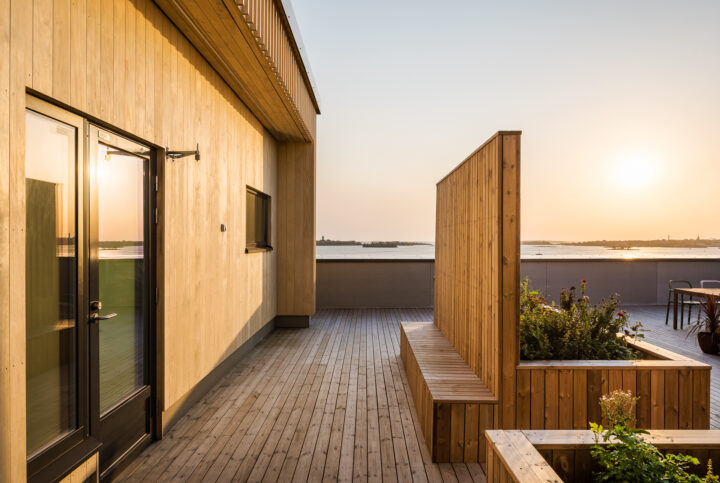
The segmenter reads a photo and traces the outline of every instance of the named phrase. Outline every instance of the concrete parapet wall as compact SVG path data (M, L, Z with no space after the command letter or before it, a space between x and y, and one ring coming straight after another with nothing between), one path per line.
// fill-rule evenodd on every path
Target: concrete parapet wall
M582 278L588 281L587 293L593 302L614 293L618 293L623 304L628 305L661 305L667 303L668 293L668 280L673 279L689 280L695 286L699 286L702 279L720 279L720 260L676 260L672 259L634 260L523 260L521 267L522 276L529 278L532 287L543 292L549 300L559 300L561 288L579 285Z
M676 259L626 260L591 259L555 260L523 260L521 264L521 277L529 277L532 287L541 291L551 300L558 300L562 288L578 285L582 279L588 280L588 294L594 302L613 293L619 293L624 305L661 305L667 303L667 283L669 279L687 279L697 287L702 279L720 279L720 259L680 260ZM431 307L433 303L434 260L317 260L317 308L346 308Z
M433 306L433 292L434 260L317 260L317 308L412 308Z

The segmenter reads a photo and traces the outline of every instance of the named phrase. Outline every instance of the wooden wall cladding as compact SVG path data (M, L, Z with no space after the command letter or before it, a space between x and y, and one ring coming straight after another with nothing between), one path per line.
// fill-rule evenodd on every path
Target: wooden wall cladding
M277 266L277 315L306 316L314 314L316 297L315 194L315 143L288 143L280 144L278 153L277 244L278 253Z
M589 431L489 431L487 435L487 482L580 482L591 481L593 473L597 467L590 453L591 447L596 444L595 435ZM720 460L720 431L704 430L651 430L644 438L664 453L680 453L696 457L700 463L687 468L690 472L705 477L708 460L715 462Z
M97 452L88 459L82 463L68 475L61 480L60 483L93 483L99 481L99 467L98 462L99 457Z
M520 132L498 132L442 180L437 185L435 288L434 322L478 376L500 400L501 406L495 415L495 427L513 427L515 415L515 368L519 360L518 335L519 275L520 151Z
M200 145L202 160L196 163L192 158L162 164L158 264L165 269L158 280L164 313L164 354L160 354L164 380L159 400L164 410L171 406L222 361L277 315L277 251L245 255L245 185L250 185L278 199L287 195L278 192L278 155L282 130L270 117L260 121L222 77L152 0L0 0L0 87L0 276L9 283L0 283L0 311L0 433L0 481L24 481L25 477L25 266L25 101L26 91L84 115L129 136L160 147L183 150ZM313 195L304 196L303 220L314 216L314 183L312 179ZM314 249L305 248L292 256L308 257L295 265L314 267ZM268 81L265 92L256 91L258 103L278 94ZM278 240L277 203L273 204L271 239ZM288 115L296 130L285 138L306 139L293 117ZM314 166L314 148L303 159L303 166ZM228 225L227 233L220 232L220 223ZM275 138L262 122L275 129ZM307 177L294 183L308 183Z
M295 48L295 42L280 6L272 0L237 1L233 0L156 0L159 6L181 30L255 115L279 141L313 141L315 136L315 117L319 110L301 59Z

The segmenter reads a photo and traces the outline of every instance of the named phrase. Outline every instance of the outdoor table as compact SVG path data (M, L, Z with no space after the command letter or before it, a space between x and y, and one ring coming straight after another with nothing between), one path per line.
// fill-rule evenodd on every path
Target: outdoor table
M720 298L720 288L674 288L673 291L674 313L673 324L673 329L677 329L678 313L678 295L685 295L691 297L701 297L710 296L716 298Z

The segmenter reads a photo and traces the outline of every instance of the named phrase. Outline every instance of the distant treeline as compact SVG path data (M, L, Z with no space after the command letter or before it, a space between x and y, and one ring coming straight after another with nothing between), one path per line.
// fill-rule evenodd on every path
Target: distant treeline
M124 240L122 241L102 241L98 242L99 248L108 249L116 249L128 246L139 246L143 245L144 241L134 241Z
M346 241L340 240L323 239L321 240L317 240L316 243L319 246L350 246L355 245L359 246L363 243L353 240Z
M716 239L658 239L656 240L602 240L575 242L566 242L539 240L529 241L523 241L522 244L527 245L555 245L578 246L603 247L616 248L651 247L672 248L699 248L720 247L720 240Z
M389 241L361 242L353 240L340 240L322 239L316 241L317 246L360 246L364 245L387 246L408 246L427 245L431 245L430 243L422 242L413 242Z

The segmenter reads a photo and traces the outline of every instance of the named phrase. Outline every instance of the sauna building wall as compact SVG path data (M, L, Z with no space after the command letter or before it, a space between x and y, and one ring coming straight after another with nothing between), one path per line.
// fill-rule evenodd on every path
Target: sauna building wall
M155 351L157 375L157 437L216 379L217 371L278 324L302 326L315 311L315 117L320 110L282 2L257 2L273 15L263 23L265 30L251 28L265 14L222 0L185 1L115 0L0 0L0 338L0 481L20 481L26 479L26 370L36 362L26 360L26 321L32 319L26 308L26 109L29 98L37 99L152 147L157 154L158 194L157 246L155 254L157 294ZM246 190L248 186L271 196L270 235L272 250L246 251ZM201 156L173 160L164 156L165 150L194 150L198 145Z

